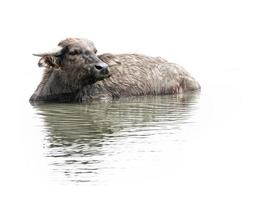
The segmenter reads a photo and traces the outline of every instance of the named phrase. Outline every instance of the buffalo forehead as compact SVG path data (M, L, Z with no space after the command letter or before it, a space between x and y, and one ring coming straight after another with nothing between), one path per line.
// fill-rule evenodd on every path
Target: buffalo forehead
M58 45L62 47L68 46L73 47L77 47L91 51L94 51L95 49L95 47L92 41L86 39L74 38L68 38L64 40L59 43Z

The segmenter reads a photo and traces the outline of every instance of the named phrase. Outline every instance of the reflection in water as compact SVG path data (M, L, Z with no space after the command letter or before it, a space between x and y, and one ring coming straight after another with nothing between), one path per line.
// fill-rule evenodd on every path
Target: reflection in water
M145 153L157 151L156 144L152 145L153 142L150 143L150 138L161 135L178 133L184 124L189 122L190 116L196 105L198 94L191 94L179 97L175 96L147 97L108 102L97 102L90 104L48 104L34 105L34 108L44 123L45 139L45 154L49 161L54 173L62 179L78 182L96 182L98 174L105 170L114 167L113 163L121 161L112 159L113 156L124 152L131 151L131 156L137 160L136 153L141 150ZM143 144L143 148L129 149L137 143ZM112 161L107 163L106 160L112 160Z

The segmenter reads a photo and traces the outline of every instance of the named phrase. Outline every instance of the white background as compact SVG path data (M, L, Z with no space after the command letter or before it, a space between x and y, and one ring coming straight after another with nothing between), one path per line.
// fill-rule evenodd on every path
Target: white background
M67 37L82 37L90 39L94 42L100 54L105 52L118 53L133 52L162 57L185 66L202 85L215 86L217 80L223 81L223 77L218 77L220 72L224 73L235 71L239 76L232 78L232 86L235 78L243 80L238 91L242 93L243 102L249 102L251 97L256 103L250 119L257 115L265 122L257 122L262 126L258 129L273 129L274 109L273 102L275 40L275 7L272 1L246 1L242 0L220 1L178 1L174 0L164 1L139 0L135 1L126 0L110 1L105 0L89 1L32 1L28 0L22 1L9 0L0 2L0 35L1 73L0 77L1 85L1 126L7 128L1 140L2 165L1 170L1 199L98 199L102 198L149 199L174 199L182 197L186 199L247 199L275 199L274 179L266 178L258 179L257 188L252 183L254 177L247 177L247 181L243 181L245 190L230 187L232 183L223 183L225 188L219 193L219 183L212 183L209 179L209 185L214 185L218 188L215 194L207 191L215 191L206 184L202 187L194 188L188 192L182 193L180 184L175 188L159 185L155 188L150 185L101 187L80 187L55 185L46 181L47 177L29 177L31 169L26 169L26 174L16 168L17 162L24 161L24 153L31 152L32 149L22 150L20 144L24 139L23 134L19 139L13 138L14 132L19 131L29 119L22 117L25 113L16 113L19 107L27 101L40 80L42 71L37 65L38 59L30 55L36 51L40 52L49 50L55 47L59 41ZM254 168L256 177L261 173L274 178L274 148L270 148L266 152L265 158L271 162L255 163ZM265 138L259 149L275 142L272 134ZM23 125L13 124L20 119ZM200 194L201 189L205 192Z

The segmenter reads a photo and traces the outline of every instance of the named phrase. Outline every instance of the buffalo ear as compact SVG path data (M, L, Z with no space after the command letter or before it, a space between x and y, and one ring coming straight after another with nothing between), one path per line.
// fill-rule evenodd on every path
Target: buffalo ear
M39 60L38 65L39 67L52 68L58 69L61 68L60 62L60 58L55 56L51 56L47 55L48 56L44 56Z
M38 63L39 68L40 67L51 68L61 68L60 61L60 56L61 56L63 51L63 47L58 46L58 47L53 50L49 52L40 53L32 54L35 56L41 57Z

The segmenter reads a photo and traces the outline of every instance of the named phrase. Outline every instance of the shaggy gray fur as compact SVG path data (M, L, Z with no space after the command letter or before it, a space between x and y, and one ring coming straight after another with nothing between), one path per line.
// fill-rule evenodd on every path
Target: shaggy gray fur
M152 57L135 54L118 54L120 55L106 54L96 56L94 44L87 40L73 38L62 41L59 45L66 49L59 57L59 61L53 63L61 63L59 68L54 65L46 69L43 78L37 89L30 100L33 101L50 101L59 102L88 101L104 99L110 100L115 98L148 95L182 94L183 93L200 89L200 85L187 71L177 64L171 63L159 57ZM90 52L93 63L104 63L108 65L108 69L106 69L105 74L97 73L96 75L92 73L88 74L84 67L87 62L84 57L83 52ZM79 52L73 56L65 52L69 52L76 47ZM43 55L41 59L45 63L49 62L47 56ZM93 66L90 61L90 66Z

